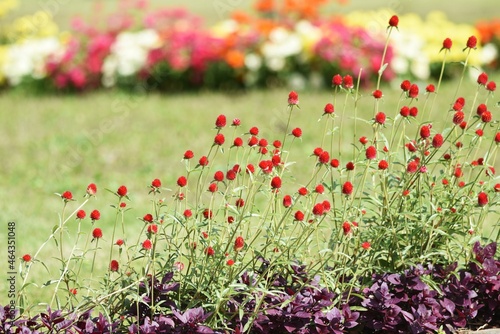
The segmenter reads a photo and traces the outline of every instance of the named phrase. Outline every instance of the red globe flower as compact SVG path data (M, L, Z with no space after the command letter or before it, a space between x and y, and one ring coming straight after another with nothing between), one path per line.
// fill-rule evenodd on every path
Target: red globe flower
M366 150L365 154L366 158L370 160L374 160L375 159L377 154L377 150L376 150L375 146L369 146Z
M354 170L355 166L353 162L348 162L346 165L346 169L349 171Z
M235 262L233 261L235 260L229 259L226 261L226 265L230 266L234 265Z
M325 189L324 190L324 186L322 184L318 184L315 188L315 192L321 194L323 194Z
M383 124L384 124L386 120L386 116L385 113L381 112L378 112L375 116L375 122L382 125Z
M343 79L341 75L339 74L337 74L332 77L332 84L333 86L337 86L337 87L342 85Z
M362 243L361 246L363 249L367 250L371 248L371 246L370 242L366 241Z
M96 194L97 190L97 188L95 184L94 183L90 183L87 187L87 190L86 191L88 195L92 196Z
M368 139L364 136L363 136L359 138L359 142L363 145L366 145L368 143Z
M298 191L299 195L304 196L306 196L308 193L308 191L306 187L300 187Z
M97 210L93 210L90 215L91 220L94 221L99 220L101 215L100 216L100 212Z
M429 84L426 88L426 92L429 93L434 93L435 91L435 86L433 84Z
M211 183L208 187L208 191L212 193L215 193L218 189L218 187L216 183Z
M298 94L294 91L292 91L289 93L288 100L288 104L291 106L300 104L299 103Z
M215 123L216 127L220 129L226 126L226 116L222 114L218 116Z
M206 209L203 211L203 215L205 219L211 219L213 216L213 214L211 210L210 209Z
M234 180L236 178L236 174L237 175L235 170L233 169L231 169L227 171L226 175L226 179L230 181Z
M338 168L340 164L339 160L337 159L332 159L330 162L331 167L336 168Z
M237 252L241 251L244 247L244 240L242 236L238 236L235 240L234 246L234 250Z
M190 209L186 209L183 213L184 217L186 218L190 218L192 215L192 211Z
M375 99L379 99L382 98L383 94L381 90L375 90L372 94L372 95Z
M353 186L351 182L348 181L343 184L342 191L343 194L348 196L352 194L353 190Z
M214 249L210 246L208 246L204 251L204 253L208 256L213 256L215 253Z
M76 214L77 219L84 219L86 216L86 212L82 209L80 210L78 210Z
M239 208L243 207L245 202L244 201L242 198L240 198L236 200L235 205L235 206Z
M410 116L413 117L417 117L418 113L418 108L416 107L411 107L409 111Z
M405 92L409 91L409 90L411 86L411 82L408 80L403 80L400 86L403 91Z
M466 43L467 48L475 49L477 44L477 38L474 36L470 36L467 41L467 45Z
M119 270L119 264L117 260L112 260L110 263L110 267L109 265L110 271L115 272Z
M236 137L233 142L233 146L237 147L241 147L243 145L243 141L242 138L238 137Z
M209 162L207 157L206 156L202 156L199 160L199 165L204 167L208 165Z
M324 110L324 114L333 114L334 112L334 108L333 104L329 103L325 105Z
M323 203L319 203L315 204L312 210L313 214L317 216L323 215L325 213L325 209L323 205Z
M23 255L22 259L24 262L28 262L31 261L31 255L27 254Z
M418 162L414 160L410 162L409 162L407 166L407 172L410 173L415 173L418 169Z
M223 134L220 133L218 134L214 137L214 144L220 146L224 144L225 140L225 138Z
M449 38L445 38L443 42L442 50L443 49L450 50L452 46L452 40Z
M477 108L477 115L480 116L481 116L483 112L487 111L487 106L484 104L479 104Z
M146 250L150 250L152 248L152 244L151 240L147 239L142 243L142 248Z
M481 85L485 86L488 80L488 75L484 72L483 72L479 74L477 79L477 83L480 85Z
M283 206L286 208L290 207L292 204L292 199L290 195L285 195L283 198Z
M154 179L151 184L152 187L155 188L160 188L161 186L161 181L158 179Z
M71 201L73 197L71 192L70 191L66 191L62 193L61 198L66 202Z
M292 135L297 138L300 138L302 135L302 130L300 128L296 128L292 130Z
M408 94L409 97L414 99L418 97L419 92L419 88L418 85L414 84L413 83L410 87Z
M478 137L482 137L483 135L484 134L482 129L477 129L475 132Z
M403 117L408 117L410 113L410 108L407 106L403 106L400 110L400 115Z
M438 133L433 138L432 142L432 146L435 148L440 148L443 144L443 140L444 140L442 135Z
M185 152L183 158L186 160L192 159L194 156L194 155L193 151L189 150L188 150L186 151Z
M249 133L253 136L257 136L259 132L259 129L256 127L252 127L251 129L250 127Z
M380 160L378 164L378 168L381 170L384 170L388 168L388 162L385 160Z
M147 232L151 234L157 234L158 230L158 225L154 224L149 224L147 228Z
M221 171L216 171L214 175L214 180L218 182L219 182L223 181L224 177L224 173Z
M346 75L343 79L343 87L347 89L352 89L354 87L353 80L352 76L350 75Z
M454 114L453 119L453 123L457 125L458 125L464 121L465 115L462 111L458 111Z
M496 89L496 83L494 81L490 81L486 86L486 89L491 92L494 92Z
M488 204L488 197L486 193L484 192L480 192L478 195L478 205L482 207Z
M125 197L127 195L128 191L126 186L123 185L121 186L117 189L117 193L119 197Z
M103 234L101 229L99 228L95 228L92 233L93 238L98 239L102 238Z
M117 239L117 242L116 240L115 245L119 246L120 247L124 244L124 240L122 239Z
M297 221L303 221L305 217L304 213L301 211L296 211L294 215L294 219Z
M276 176L272 178L271 182L271 186L273 189L277 189L281 188L282 182L280 177L278 176Z
M248 164L246 168L246 173L249 173L254 174L255 172L255 168L253 164Z
M389 27L396 27L396 28L398 27L399 19L397 15L393 15L389 20Z
M495 141L498 145L500 142L500 132L497 132L495 136Z
M344 222L342 226L344 235L347 235L351 233L351 224L348 222Z
M149 223L153 222L153 218L154 219L152 215L153 214L148 214L150 213L146 214L145 214L143 218L143 221Z
M318 147L313 150L313 154L318 157L320 156L323 151L323 149L319 147Z
M423 125L420 130L420 135L422 139L425 139L430 137L430 125Z
M258 143L258 138L254 136L252 136L248 141L248 146L252 147L257 145Z
M481 118L482 122L487 123L491 122L492 118L492 115L490 111L486 111L482 113Z
M234 120L233 118L232 125L233 126L240 126L241 124L241 123L240 119L236 118Z
M326 164L330 161L330 157L328 152L326 151L324 151L319 155L318 160L321 164Z
M187 178L183 176L182 176L180 177L179 177L177 181L177 185L180 187L185 187L187 184Z

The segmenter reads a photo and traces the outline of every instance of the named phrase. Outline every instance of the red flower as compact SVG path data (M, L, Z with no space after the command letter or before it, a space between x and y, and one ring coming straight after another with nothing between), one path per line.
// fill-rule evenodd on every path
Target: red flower
M260 147L267 147L268 145L268 141L264 138L263 138L259 140L258 145Z
M112 260L110 263L110 271L115 272L119 270L119 264L117 260Z
M246 172L249 173L254 174L255 172L255 168L253 164L248 164L246 168Z
M324 190L324 186L322 184L318 184L315 188L315 192L321 194L323 194L325 189Z
M416 98L418 97L419 89L418 85L414 84L412 84L409 90L408 95L411 98Z
M378 167L380 170L384 170L388 168L388 162L385 160L380 160L378 166Z
M186 152L185 150L184 157L182 157L186 160L192 159L194 156L194 155L193 151L189 150L187 150Z
M297 105L299 104L298 95L295 91L291 91L289 94L288 99L288 104L291 105Z
M215 123L216 127L220 129L226 126L226 116L222 114L218 116Z
M280 148L282 144L281 145L281 141L277 140L276 139L273 143L273 146L278 149Z
M385 113L381 112L378 112L375 116L375 122L379 124L384 124L386 120L386 116Z
M208 246L204 251L207 256L213 256L215 253L214 249L210 246Z
M350 234L351 230L351 224L348 222L344 222L342 226L344 235L346 235Z
M481 116L483 112L487 111L487 106L484 104L479 104L477 108L477 115L480 116Z
M435 148L440 148L443 144L443 142L444 140L442 135L438 133L433 138L432 142L432 146Z
M61 198L66 202L67 202L73 199L72 194L70 191L66 191L62 193Z
M343 194L348 196L352 194L353 190L353 186L351 182L348 181L343 184L342 191Z
M86 193L87 191L87 194L91 196L96 194L97 190L97 188L95 184L94 183L90 183L87 188Z
M234 221L234 217L232 216L228 216L227 218L227 222L230 224L232 224Z
M226 262L227 265L230 266L234 265L234 260L230 259L229 258Z
M323 203L318 203L316 204L315 204L312 211L314 215L315 215L319 216L324 214L325 213L325 209L323 205Z
M370 242L366 241L362 243L361 246L363 249L367 250L371 248L371 246Z
M294 219L297 221L303 221L305 217L304 213L300 211L296 211L294 215Z
M482 207L488 204L488 197L486 193L484 192L480 192L478 195L478 205Z
M250 127L249 133L254 136L257 136L259 132L259 129L256 127L252 127L251 129Z
M28 254L24 254L22 258L24 262L27 262L31 261L31 256Z
M279 176L275 176L271 181L271 186L273 189L277 189L281 188L282 182L280 177Z
M353 80L352 76L348 75L346 75L343 79L343 84L344 88L348 89L352 89L354 87Z
M329 201L326 200L322 202L323 207L326 214L329 210L330 212L331 206L331 205Z
M149 226L148 224L147 232L151 234L157 234L158 230L158 225L154 224L150 224Z
M410 110L408 106L403 106L400 110L400 115L403 117L408 117L409 115Z
M429 93L434 93L435 91L435 86L433 84L429 84L426 88L426 92Z
M202 236L204 239L208 239L209 236L207 232L203 231L202 234Z
M416 144L414 140L410 141L409 143L405 144L405 147L411 152L415 152L417 149Z
M292 204L292 199L290 195L285 195L283 198L283 206L286 208L290 207Z
M257 145L258 143L258 138L254 136L252 136L248 141L248 145L252 147Z
M459 178L463 176L463 172L461 168L460 167L456 167L458 168L455 168L454 172L454 176L457 178Z
M177 185L180 187L185 187L187 184L187 178L183 176L182 176L180 177L179 177L177 181Z
M372 95L375 99L379 99L382 98L383 95L381 90L375 90L372 94Z
M400 86L402 90L406 92L410 89L411 85L411 82L408 80L403 80Z
M349 171L354 170L355 166L353 162L348 162L346 165L346 169Z
M223 134L220 133L216 135L214 139L214 144L218 145L220 146L224 144L225 140L225 138Z
M500 132L497 132L495 136L495 141L498 145L500 142Z
M298 191L299 195L304 196L305 196L309 193L308 192L307 188L303 187L300 187Z
M418 167L418 162L414 160L410 162L409 162L407 166L407 172L410 173L415 173L417 171Z
M467 122L464 121L460 123L459 126L463 131L467 126Z
M103 234L101 229L99 228L95 228L92 233L93 238L97 239L102 238Z
M302 130L300 128L296 128L292 130L292 135L297 138L301 137L302 135Z
M227 171L226 176L227 180L231 181L235 179L236 177L236 173L234 169L232 169Z
M119 246L120 247L124 244L124 240L120 239L117 239L117 242L116 240L115 245Z
M370 160L374 160L375 159L377 154L377 150L376 150L375 146L369 146L366 150L365 154L366 158Z
M323 151L323 149L319 147L318 147L313 150L313 154L318 157L320 156Z
M319 156L318 158L319 162L323 164L327 164L330 160L330 157L328 152L327 151L323 151Z
M339 74L337 74L332 77L332 85L335 86L341 86L343 81L343 79L341 75Z
M120 208L125 208L126 207L126 203L124 202L122 202L119 204Z
M412 107L411 109L410 107L409 113L411 117L416 117L418 114L418 108L416 107Z
M464 121L465 115L462 111L458 111L454 114L453 119L453 123L457 125Z
M491 92L494 92L496 89L496 83L494 81L490 81L486 86L486 89Z
M209 162L207 157L206 156L202 156L199 160L199 165L204 167L208 165Z
M151 240L147 239L142 243L142 248L146 250L150 250L152 248L152 244Z
M240 119L236 118L234 120L233 118L232 125L233 126L240 126L241 122Z
M99 220L100 218L100 212L97 210L93 210L90 215L91 220L94 221Z
M121 186L117 189L117 193L119 197L124 197L126 196L128 191L126 187L126 186L123 185Z
M190 209L186 209L183 213L184 217L186 218L190 218L192 215L192 211Z
M152 214L148 214L150 213L146 214L145 214L143 218L143 221L150 223L153 222L153 218Z
M481 72L483 73L480 73L477 79L477 83L480 85L486 85L486 84L488 80L488 76L485 72Z
M238 137L236 137L233 142L233 146L237 147L241 147L243 145L243 141L242 138Z
M161 186L161 181L158 179L154 179L151 184L152 187L155 188L160 188Z
M500 183L496 183L498 184L495 184L494 189L495 192L500 192Z
M467 45L466 43L467 48L475 49L477 44L477 38L474 36L470 36L467 41Z
M397 15L393 15L389 20L389 26L392 27L396 27L396 28L398 27L399 19Z
M338 167L340 163L338 159L332 159L330 162L331 167L335 168L339 168Z
M236 200L235 205L235 206L239 208L243 207L245 202L244 201L242 198L240 198Z
M487 123L491 122L492 118L492 115L490 111L486 111L482 113L481 118L482 122Z
M208 191L213 193L217 191L218 189L218 187L216 183L211 183L208 187Z
M411 190L404 190L402 193L403 197L404 195L405 197L409 195L410 191Z
M333 114L334 112L334 108L333 104L329 103L327 103L324 108L324 114Z
M244 240L242 236L238 236L235 240L234 246L234 250L237 252L241 251L244 247Z
M483 135L484 134L482 129L477 129L475 132L478 137L482 137Z
M430 125L423 125L420 130L420 135L422 139L425 139L430 137Z
M445 49L450 50L452 46L452 40L449 38L445 38L443 42L442 50L443 49Z
M363 136L359 138L359 142L363 145L367 144L368 143L368 139L364 136Z
M82 209L80 210L78 210L76 214L77 219L84 219L86 216L86 212Z
M218 182L219 182L223 181L224 177L224 173L221 171L216 171L214 175L214 180Z
M212 211L210 209L206 209L203 211L203 215L205 219L211 219L213 215Z
M78 294L77 293L77 289L75 288L73 288L69 290L70 293L74 295Z

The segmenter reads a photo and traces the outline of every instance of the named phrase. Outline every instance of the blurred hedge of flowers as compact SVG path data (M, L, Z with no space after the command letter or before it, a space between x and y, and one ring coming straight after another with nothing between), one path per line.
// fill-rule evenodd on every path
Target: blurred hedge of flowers
M380 12L355 12L343 17L321 17L318 13L327 0L301 2L288 0L277 3L272 0L257 0L254 5L256 15L239 12L207 29L201 18L181 9L166 9L148 10L146 1L122 2L118 12L107 16L101 25L75 18L70 32L60 32L49 13L41 12L17 19L2 29L0 51L0 79L5 87L18 85L38 88L45 91L49 87L60 90L84 90L108 87L172 90L203 88L216 89L286 86L296 89L311 87L331 86L331 73L359 73L365 84L376 78L385 41L385 25L376 20L393 14L387 10ZM456 45L463 45L468 36L478 34L474 26L452 23L441 13L431 13L425 20L410 14L403 17L399 32L392 35L385 60L391 65L384 71L385 81L410 72L416 79L424 80L436 74L442 56L436 52L445 37L451 38ZM471 65L479 67L496 63L498 45L489 43L477 57L475 52L469 60ZM0 0L0 15L14 8L17 3L13 0ZM452 48L449 60L459 62L465 59L465 54L457 48ZM447 36L440 35L435 31L443 31ZM498 30L494 35L498 43Z

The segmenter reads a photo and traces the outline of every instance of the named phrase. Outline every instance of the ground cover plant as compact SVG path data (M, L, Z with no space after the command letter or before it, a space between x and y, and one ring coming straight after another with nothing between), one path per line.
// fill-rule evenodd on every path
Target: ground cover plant
M35 252L23 256L21 270L23 282L18 301L22 314L33 319L19 318L13 326L44 330L71 328L89 332L121 331L142 332L203 332L222 331L341 332L363 325L374 330L421 332L465 326L475 319L491 322L498 308L498 262L494 257L498 232L490 227L485 234L483 224L496 213L500 189L495 177L496 152L500 139L498 123L493 117L495 82L480 73L473 91L463 91L461 79L450 97L440 95L441 82L425 85L425 90L405 79L396 95L384 95L379 82L370 95L362 96L356 74L332 75L333 98L313 115L316 126L309 130L294 121L304 106L295 90L283 97L283 133L263 137L258 124L245 124L244 117L229 119L222 113L214 119L208 146L199 154L188 148L179 157L184 167L167 186L159 177L148 181L143 190L150 195L150 202L137 219L129 216L132 195L125 184L106 191L92 182L87 186L83 200L77 200L76 191L62 190L58 193L62 207L58 225ZM43 286L51 291L48 311L39 312L30 298L30 289ZM113 199L106 221L112 232L104 236L104 215L92 207L97 198ZM29 279L36 268L57 274L41 284ZM308 130L316 142L309 152L297 149ZM44 268L45 258L38 256L48 248L57 259L56 267ZM371 106L368 118L358 116L358 101L368 98ZM391 17L387 33L397 33L398 17ZM436 112L434 98L448 100L447 107ZM392 110L383 110L383 101L390 98L398 101ZM310 167L306 176L296 174L294 167L303 164ZM443 68L452 40L443 40ZM469 38L463 52L474 52L475 36ZM91 319L89 310L98 309L103 314ZM95 269L96 262L105 262L105 272ZM124 226L135 220L132 232L127 233ZM463 268L455 276L455 261ZM77 230L75 234L68 233L71 223ZM3 318L5 328L11 325L10 319ZM385 68L382 56L379 78ZM354 123L352 128L346 126L348 118Z

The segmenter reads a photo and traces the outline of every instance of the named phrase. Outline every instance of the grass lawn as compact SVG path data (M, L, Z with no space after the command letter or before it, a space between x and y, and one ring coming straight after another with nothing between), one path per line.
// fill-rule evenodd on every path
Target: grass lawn
M141 222L133 217L142 217L149 206L148 186L153 178L160 178L165 186L173 188L175 181L184 171L181 159L185 149L192 149L198 157L207 153L214 136L214 122L217 115L225 114L229 120L238 117L242 120L241 134L253 126L258 126L264 137L273 140L278 132L280 140L286 124L286 100L288 91L283 89L235 93L213 92L188 93L171 95L156 93L141 95L132 95L116 91L104 91L80 95L31 96L23 91L6 91L0 94L0 172L1 222L13 221L17 222L17 257L27 253L34 253L49 234L52 227L57 224L62 205L56 194L70 189L79 202L84 194L87 184L94 182L100 187L98 207L91 203L86 210L99 209L103 215L102 227L105 235L109 235L113 212L108 205L114 203L113 196L105 192L104 188L115 190L124 183L130 189L132 210L128 215L127 227L134 231ZM304 131L302 142L297 144L295 155L290 160L306 161L313 149L321 144L318 132L322 130L318 124L324 105L333 99L329 91L299 92L301 109L294 115L291 127L301 127ZM479 10L471 11L453 1L443 1L432 5L437 9L448 9L449 16L468 22L494 14L496 1L482 1ZM55 19L63 26L69 16L77 11L89 13L92 1L84 1L77 7L62 6ZM395 114L399 89L384 87L384 94L390 97L382 102L382 108L389 114ZM360 118L370 119L373 112L373 100L370 96L370 90L365 90L359 106ZM417 3L404 2L401 12L412 11L422 12L432 6L429 0ZM196 12L203 13L214 22L220 18L210 13L212 5L211 1L194 6L186 5ZM435 113L440 120L452 102L451 98L438 100L439 104L434 107ZM352 1L352 8L375 8L381 4L390 5L390 1L376 1L366 5L361 1ZM465 82L461 92L465 96L472 97L476 84ZM311 158L305 167L293 166L298 175L309 173L314 162ZM451 82L442 87L441 93L446 96L454 96L455 83ZM23 3L20 12L32 11L36 6ZM345 155L352 149L347 142L341 149ZM43 270L39 270L36 277L41 281L46 278ZM0 296L6 296L5 285L0 285ZM3 230L0 234L0 244L5 244L5 234ZM489 218L490 225L498 221L498 216ZM169 4L184 5L180 0L173 0ZM357 133L369 134L369 126ZM500 82L499 73L489 78ZM349 123L344 131L353 133ZM78 202L70 204L70 209L76 209ZM53 254L47 253L40 255L50 259ZM45 298L46 292L40 291L40 299ZM498 160L495 169L500 170ZM343 10L350 8L334 6ZM498 116L498 108L493 111Z

